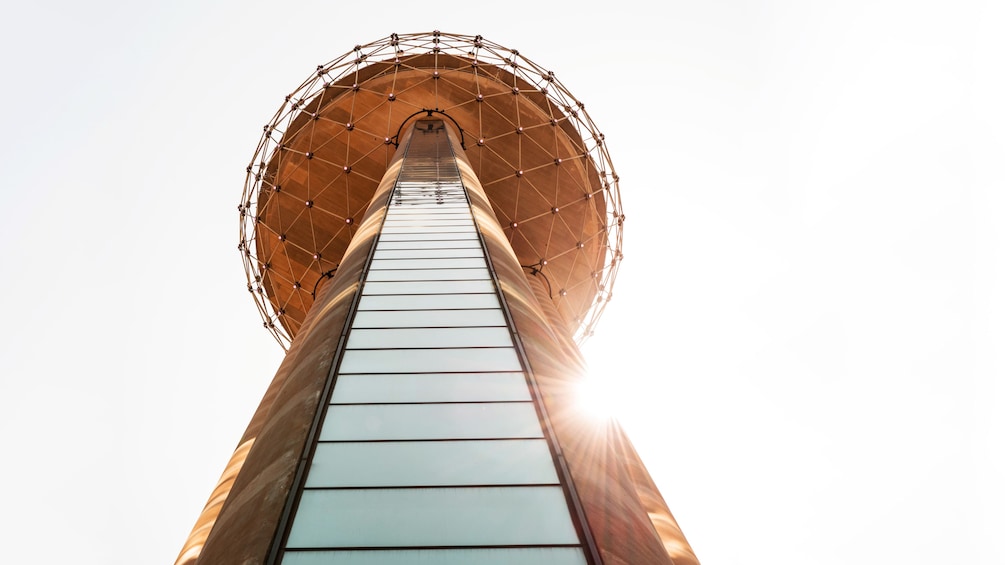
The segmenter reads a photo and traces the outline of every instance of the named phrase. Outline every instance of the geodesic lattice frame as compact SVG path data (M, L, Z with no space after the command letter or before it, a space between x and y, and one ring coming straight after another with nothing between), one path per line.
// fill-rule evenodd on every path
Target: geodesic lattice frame
M530 85L548 99L546 104L560 114L551 118L552 126L560 121L566 130L570 125L582 144L582 158L590 161L588 169L596 175L597 194L602 196L605 219L601 237L602 266L590 273L590 284L595 293L581 316L577 314L574 338L580 343L590 336L612 295L612 289L622 257L623 218L618 177L611 162L603 136L578 100L556 79L554 73L529 60L518 52L477 36L433 32L429 33L393 35L368 44L361 45L333 60L317 67L316 71L289 95L266 126L249 166L239 209L240 215L240 250L246 271L247 289L253 296L265 326L286 350L298 329L283 304L276 304L266 280L270 263L259 255L264 254L259 226L263 209L271 201L263 196L279 189L275 176L275 161L283 151L288 151L287 134L294 137L296 128L302 126L305 113L317 120L310 105L334 85L345 84L373 65L394 63L395 68L412 57L435 55L453 56L485 69L493 67L515 76L513 84ZM292 281L303 310L309 306L305 293L313 300L313 292L305 288L310 282ZM535 264L524 265L533 274L547 274L547 261L543 258ZM330 274L315 253L318 266L314 274L323 277ZM388 133L384 138L385 145L396 142ZM351 227L353 219L348 212L343 219ZM565 289L554 290L559 296L565 296ZM559 211L557 204L550 210L553 214ZM592 198L594 192L587 192L586 199ZM477 143L480 147L485 140L480 138Z

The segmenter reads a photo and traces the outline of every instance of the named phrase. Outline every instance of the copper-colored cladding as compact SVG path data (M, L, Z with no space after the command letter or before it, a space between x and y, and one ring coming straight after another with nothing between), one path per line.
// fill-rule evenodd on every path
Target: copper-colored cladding
M598 565L698 565L698 561L654 483L618 423L589 417L574 400L586 366L570 334L554 326L559 316L542 277L528 277L511 252L508 241L509 230L495 222L488 200L470 163L461 154L456 163L472 204L471 210L520 341L544 427L553 441L563 479L574 501L572 511L583 522L589 562ZM315 414L328 399L325 392L353 304L381 224L403 155L399 154L358 223L359 227L344 260L346 266L318 288L318 300L265 395L246 432L178 558L176 565L239 563L265 563L283 531L283 510L296 483L297 469L310 442ZM456 137L448 125L447 134L455 141Z
M297 333L313 301L312 293L318 281L336 267L394 152L398 132L407 122L427 116L429 111L462 129L466 152L519 259L529 273L537 271L544 275L565 327L572 335L587 320L604 282L601 276L617 253L609 248L609 224L621 221L610 217L607 203L611 190L570 119L579 109L558 107L543 90L497 66L478 63L477 58L432 52L406 55L373 63L322 87L312 99L294 102L296 114L284 133L268 132L278 145L263 168L256 202L248 201L242 212L255 214L253 267L276 318L291 340Z

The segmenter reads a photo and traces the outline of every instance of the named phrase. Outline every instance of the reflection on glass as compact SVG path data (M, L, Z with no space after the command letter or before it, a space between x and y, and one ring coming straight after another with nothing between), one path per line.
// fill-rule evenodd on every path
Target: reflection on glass
M505 321L501 311L497 309L486 309L482 310L427 310L405 311L358 311L353 323L353 328L410 327L451 327L474 326L505 326Z
M384 228L391 227L406 227L427 229L438 232L438 228L447 226L452 227L462 226L473 227L473 221L470 217L446 217L442 216L436 217L406 216L394 216L388 218L384 224Z
M449 309L473 309L496 308L500 306L497 296L493 294L467 294L411 295L367 295L363 297L358 308L362 310L426 310Z
M465 204L461 203L457 204L445 204L434 207L398 206L392 206L388 212L388 216L397 218L404 217L427 217L450 216L471 217L470 212Z
M348 405L330 405L320 435L322 441L441 439L543 438L542 430L532 403L528 402L509 403L408 404Z
M416 241L410 240L382 240L378 242L377 250L424 249L476 249L481 250L481 246L480 242L476 237L446 240L431 240L427 241L421 240Z
M360 403L443 402L520 401L531 400L524 374L517 372L503 373L449 373L415 374L340 374L331 399L332 403Z
M411 281L401 282L397 281L385 282L368 281L363 288L363 295L390 294L439 294L462 293L494 293L494 286L491 280L479 280L477 281Z
M557 484L558 480L547 444L543 439L513 440L377 442L318 443L306 482L306 487L358 487L480 485Z
M412 348L435 347L503 347L512 346L512 342L508 329L503 327L470 327L466 328L406 328L378 329L356 328L349 333L347 349L376 348ZM490 296L495 299L494 295L471 295L475 296Z
M582 549L575 547L533 547L531 548L480 548L434 549L370 550L292 551L284 553L283 565L330 565L336 563L340 565L538 565L587 565Z
M392 259L374 260L371 264L371 273L375 270L416 269L466 269L483 268L487 265L483 257L476 257L474 258L435 258L413 259Z
M467 225L444 225L433 227L426 227L419 225L406 225L402 226L390 225L385 225L381 231L381 237L397 234L417 234L415 233L430 234L461 233L471 234L475 233L474 222L468 222Z
M517 371L522 369L514 349L510 347L502 348L467 348L347 350L344 355L339 368L339 372L352 373L374 372L381 373L450 372L497 371Z
M367 275L367 281L440 281L463 280L483 280L489 278L489 272L484 266L480 268L448 269L418 269L396 270L370 270Z
M477 237L474 231L469 232L453 233L438 232L436 233L382 233L380 237L382 242L397 241L431 241L464 240L471 240L478 241Z
M539 487L489 487L382 489L304 490L287 545L292 548L422 546L578 544L561 486Z
M380 260L387 259L408 259L434 257L483 257L482 250L478 247L466 247L468 248L408 249L379 249L375 252L374 259Z

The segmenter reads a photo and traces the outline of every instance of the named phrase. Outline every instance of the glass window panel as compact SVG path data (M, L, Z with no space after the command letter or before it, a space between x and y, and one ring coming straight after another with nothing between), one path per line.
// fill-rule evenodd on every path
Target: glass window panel
M389 215L393 214L401 216L457 215L471 217L467 206L462 204L447 204L431 206L396 206L392 205L389 209Z
M468 229L474 229L474 222L470 217L466 218L460 217L426 218L411 218L405 217L386 220L383 225L382 230L393 228L397 231L411 231L415 232L428 231L461 231L453 228L462 227Z
M451 204L437 205L432 207L414 206L391 206L388 210L388 217L393 217L397 218L406 217L437 217L441 216L460 217L471 217L469 208L463 203Z
M321 441L442 439L541 438L543 434L533 404L529 402L489 403L347 405L330 405L324 421L320 437Z
M384 222L384 226L427 225L473 225L473 219L470 213L466 211L461 211L458 213L434 213L412 214L388 214Z
M380 237L381 241L428 241L467 240L472 239L477 240L477 236L473 230L460 233L445 233L441 232L433 233L381 233Z
M468 217L458 216L438 216L428 217L417 216L395 217L388 217L384 224L384 228L391 227L405 227L432 228L446 226L464 226L473 227L473 221L469 215Z
M423 195L427 200L431 200L430 195L435 191L436 195L441 196L455 195L459 196L463 196L463 188L460 183L458 175L452 175L445 173L438 175L442 180L439 180L437 186L433 187L427 177L416 180L408 180L408 172L406 171L398 182L395 189L403 194ZM453 176L456 181L451 180L448 176Z
M416 211L420 212L444 210L469 210L469 206L462 193L445 193L442 202L431 202L429 197L418 191L415 191L407 193L403 193L392 202L390 210L406 212Z
M353 328L415 327L453 327L476 326L505 326L505 321L500 309L485 309L483 310L425 310L403 311L358 311L353 322Z
M484 257L464 258L448 258L395 259L375 259L371 264L371 270L416 269L454 269L483 268L487 265Z
M399 234L406 233L410 234L419 233L435 233L439 234L448 233L475 233L475 228L472 221L469 225L463 226L457 226L447 225L431 227L423 226L404 226L386 225L382 227L381 232L382 237L389 234Z
M395 188L396 194L409 195L428 195L430 188L428 181L411 181L404 179L398 182ZM462 195L463 188L459 182L451 182L448 178L440 181L440 185L437 187L442 194L455 194Z
M357 487L546 484L559 484L549 449L544 439L507 440L482 441L431 441L318 443L306 482L306 487Z
M507 327L470 327L468 328L405 328L383 329L355 328L350 332L347 345L347 349L377 348L438 347L512 347L513 343Z
M286 547L382 547L405 546L497 545L579 544L561 487L514 487L304 490Z
M582 548L576 547L531 547L529 548L474 548L440 549L364 550L290 551L284 553L282 564L287 565L374 565L574 565L587 565Z
M367 274L366 281L436 281L459 280L483 280L489 278L488 269L484 268L456 269L415 269L393 270L370 270Z
M345 352L339 367L339 372L348 373L368 373L466 372L481 371L518 371L522 369L513 346L498 348L447 348L425 349L352 349Z
M331 399L331 403L354 403L443 402L516 401L531 400L525 377L521 371L501 373L437 373L415 374L343 374L339 376Z
M436 249L459 248L481 249L480 241L476 238L468 238L466 239L438 240L425 241L419 240L381 240L377 246L377 250L394 249Z
M363 296L359 305L359 310L403 310L466 309L499 308L500 304L498 297L494 294L402 294L400 295L369 295Z
M480 247L469 247L471 248L449 249L397 249L377 250L374 255L374 259L378 260L383 259L406 259L429 258L468 257L483 257L482 251Z
M448 281L370 281L365 283L363 290L363 295L402 294L440 294L463 293L494 293L495 289L491 280L480 280L476 281Z

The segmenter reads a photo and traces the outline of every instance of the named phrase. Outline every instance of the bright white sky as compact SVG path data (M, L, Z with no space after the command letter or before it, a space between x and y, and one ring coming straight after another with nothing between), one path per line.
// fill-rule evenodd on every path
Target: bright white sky
M1005 563L1005 225L1005 38L1005 7L999 0L947 2L893 0L648 2L623 0L607 4L527 2L383 2L370 14L361 2L68 2L6 2L0 38L2 140L0 306L7 319L0 344L0 432L5 448L0 504L5 563L171 564L280 361L281 351L263 327L243 284L236 206L261 127L316 65L391 32L442 31L484 35L555 71L604 131L619 176L627 215L624 266L597 336L585 348L596 377L616 386L619 415L704 565Z

